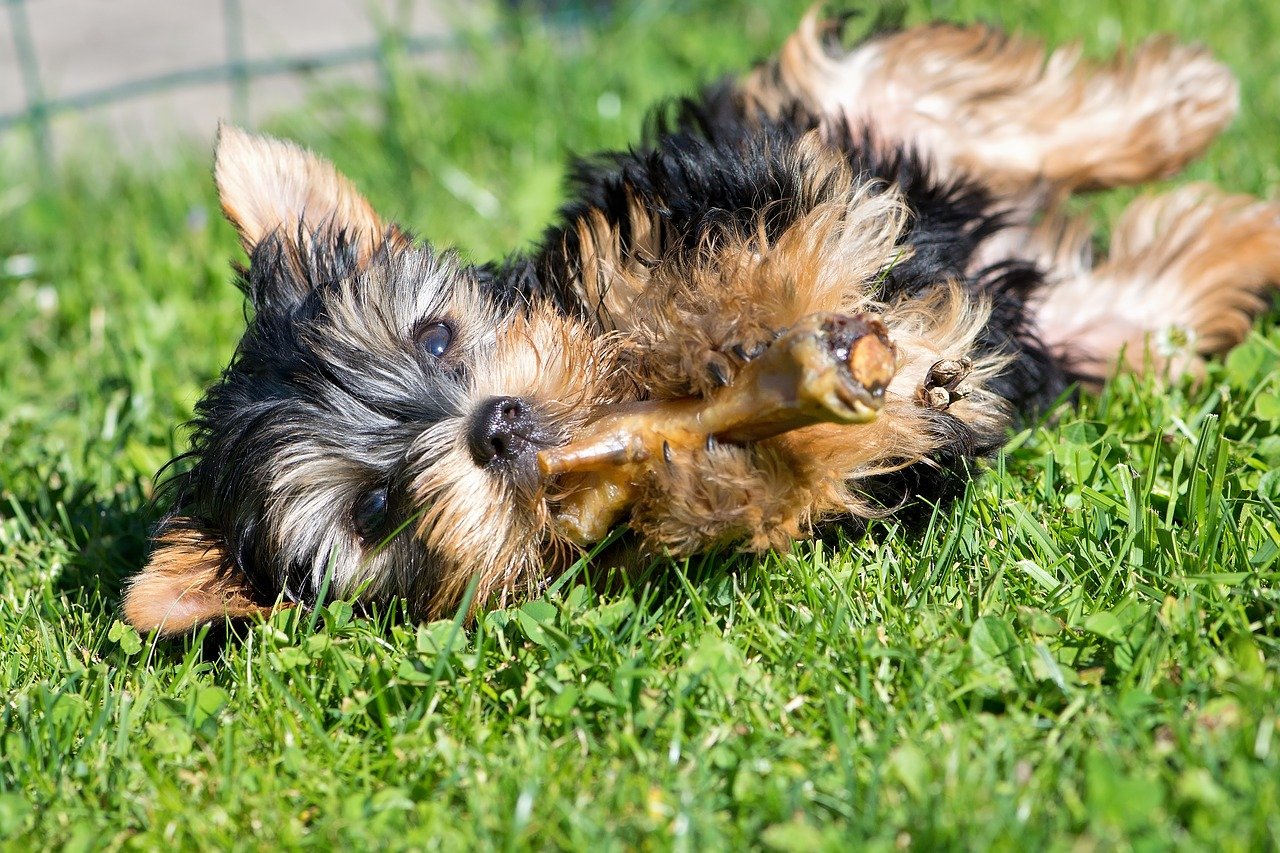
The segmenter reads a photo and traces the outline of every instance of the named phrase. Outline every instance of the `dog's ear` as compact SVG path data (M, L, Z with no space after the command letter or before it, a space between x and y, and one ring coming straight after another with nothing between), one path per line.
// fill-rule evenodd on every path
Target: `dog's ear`
M225 124L220 126L216 143L214 173L223 212L238 231L246 252L252 256L255 247L269 236L278 235L281 240L296 241L301 234L313 235L324 228L341 235L355 247L360 258L366 261L386 236L388 228L350 181L329 162L290 142L258 135Z
M185 632L205 623L268 613L273 609L257 602L248 579L230 559L220 539L189 518L169 520L155 541L155 546L144 569L130 581L123 600L122 609L125 620L140 632L158 629L161 635L169 636Z

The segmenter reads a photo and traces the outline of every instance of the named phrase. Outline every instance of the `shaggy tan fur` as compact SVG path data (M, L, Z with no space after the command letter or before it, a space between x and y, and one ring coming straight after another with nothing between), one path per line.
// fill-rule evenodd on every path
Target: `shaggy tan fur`
M1199 182L1164 194L1138 198L1124 212L1113 230L1109 257L1094 267L1086 230L1068 222L1039 243L1054 260L1055 285L1046 289L1034 309L1044 341L1073 369L1100 385L1121 356L1129 369L1198 374L1203 368L1202 356L1224 352L1242 341L1280 277L1280 204L1229 193Z
M339 222L357 242L366 261L386 230L386 226L351 182L331 164L290 142L251 134L230 125L221 125L219 129L214 170L223 212L236 227L246 252L250 252L267 236L278 231L287 237L293 236L302 222L317 227L327 221Z
M810 530L813 523L839 515L869 515L875 510L859 496L858 480L926 460L939 449L938 418L956 417L985 431L1003 424L1008 415L1001 401L983 387L1005 364L1000 358L978 359L964 385L965 395L943 414L915 402L930 366L940 360L968 358L989 312L986 306L943 281L932 297L894 305L877 305L871 297L878 279L903 256L898 241L907 221L905 206L893 188L856 183L845 160L814 135L798 148L792 166L804 180L805 193L793 203L803 215L772 243L765 237L765 210L753 239L712 237L691 256L676 252L663 257L657 214L633 207L629 229L640 236L630 254L622 251L620 236L596 216L579 228L586 259L579 288L624 340L623 360L646 397L662 399L704 395L732 380L742 363L741 351L771 341L776 333L817 312L880 312L899 353L899 366L880 417L871 424L852 427L814 426L748 447L714 445L650 468L632 510L632 524L652 546L689 554L715 545L740 544L756 549L780 546Z
M1045 182L1060 195L1075 190L1137 183L1173 174L1199 155L1236 114L1239 88L1231 73L1201 48L1158 36L1101 64L1085 61L1079 44L1065 45L1049 53L1038 41L1006 34L990 26L939 24L917 27L871 39L847 53L830 36L834 25L823 21L816 10L810 12L775 60L754 71L742 84L746 95L763 110L775 115L794 99L816 107L835 121L866 125L887 142L906 141L917 145L940 165L978 176L996 192L1017 197Z
M225 570L228 562L217 539L193 530L174 529L157 540L145 571L134 578L126 589L122 610L125 620L140 631L159 629L162 634L178 634L217 619L237 618L270 613L273 608L257 603L243 575Z
M796 149L791 167L803 179L804 193L793 202L802 219L771 245L764 232L770 211L761 211L755 239L743 242L712 235L694 253L669 252L662 247L660 213L632 206L628 228L633 237L628 251L623 251L619 228L609 228L597 211L578 227L585 258L578 288L590 304L601 305L600 319L606 328L623 334L624 359L649 398L669 398L704 394L730 381L743 360L739 352L750 352L809 314L837 311L856 314L866 303L868 286L901 255L895 243L905 226L907 213L899 195L889 188L857 183L844 159L813 134Z

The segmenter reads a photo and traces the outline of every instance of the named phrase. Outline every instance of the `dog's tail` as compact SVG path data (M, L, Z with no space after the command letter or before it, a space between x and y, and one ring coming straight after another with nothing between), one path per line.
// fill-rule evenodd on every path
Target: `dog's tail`
M1109 256L1094 266L1089 231L1077 221L1049 220L1031 234L1032 253L1049 272L1049 283L1031 306L1042 340L1071 376L1097 388L1118 364L1131 370L1200 375L1204 356L1225 352L1243 340L1257 315L1267 308L1271 292L1280 282L1280 203L1260 201L1250 196L1228 194L1206 184L1190 184L1163 195L1141 197L1126 209L1113 231Z

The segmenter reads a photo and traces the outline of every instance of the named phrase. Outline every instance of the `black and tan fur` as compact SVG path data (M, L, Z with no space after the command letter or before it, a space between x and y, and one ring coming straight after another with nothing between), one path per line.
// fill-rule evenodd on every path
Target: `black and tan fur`
M1075 383L1098 386L1117 364L1182 374L1240 341L1280 275L1280 208L1198 185L1135 202L1117 226L1109 258L1093 258L1087 224L1061 216L1056 205L1072 191L1135 183L1174 173L1203 150L1237 110L1231 73L1199 49L1156 39L1104 66L1087 65L1074 47L1053 52L986 27L926 26L877 36L850 50L839 47L836 28L810 15L775 60L663 112L652 139L632 152L603 155L577 163L571 199L536 251L479 267L433 250L379 219L351 184L320 159L288 143L223 129L215 171L223 206L251 258L242 280L255 312L231 364L199 405L188 468L171 483L172 508L159 527L151 560L128 588L123 611L134 626L173 634L207 621L343 595L378 602L401 597L423 619L451 612L474 580L477 604L505 602L536 589L578 553L555 522L566 484L540 478L534 454L569 441L603 412L624 401L703 397L726 385L781 332L813 313L876 312L887 326L899 360L880 418L859 426L813 425L761 441L688 448L643 471L628 518L643 551L689 553L713 547L771 548L829 525L885 512L913 497L942 497L974 458L996 451L1014 419L1041 411ZM967 374L943 387L930 374L940 363L967 365Z

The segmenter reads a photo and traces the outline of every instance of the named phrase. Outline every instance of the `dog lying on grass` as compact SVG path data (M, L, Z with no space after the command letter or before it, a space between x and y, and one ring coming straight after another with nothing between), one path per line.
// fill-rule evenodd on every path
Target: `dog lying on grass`
M193 438L147 565L128 587L123 612L134 627L173 635L203 623L346 596L369 602L402 599L417 618L528 596L625 523L632 531L628 557L726 547L773 549L824 526L886 514L908 500L943 498L977 458L998 450L1013 420L1042 412L1074 383L1095 389L1115 367L1187 374L1243 339L1280 275L1280 207L1199 184L1134 202L1118 222L1107 258L1093 258L1089 225L1060 212L1068 194L1168 177L1202 152L1238 108L1234 77L1201 49L1155 38L1101 66L983 26L933 25L875 35L852 49L842 48L840 24L810 15L773 60L663 111L642 147L577 162L569 202L534 252L478 267L418 242L379 215L330 164L289 143L222 128L214 167L222 205L250 257L240 279L254 312L231 364L199 404Z

